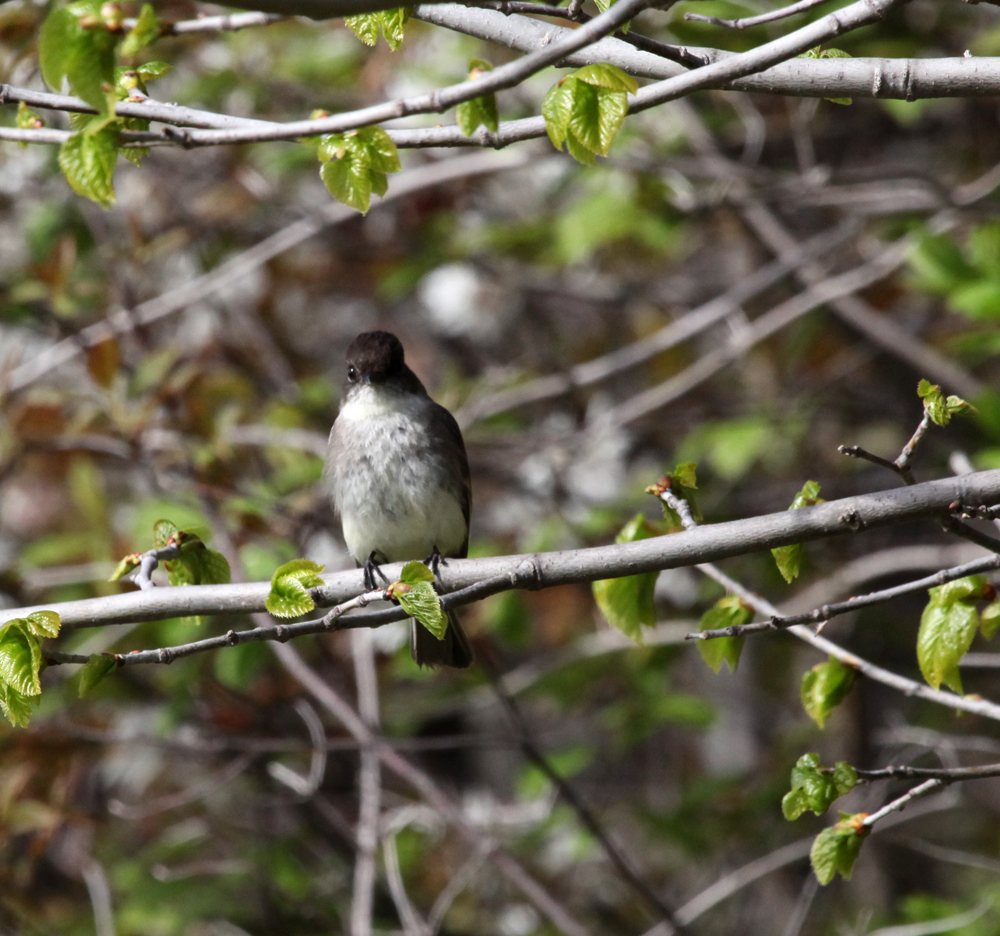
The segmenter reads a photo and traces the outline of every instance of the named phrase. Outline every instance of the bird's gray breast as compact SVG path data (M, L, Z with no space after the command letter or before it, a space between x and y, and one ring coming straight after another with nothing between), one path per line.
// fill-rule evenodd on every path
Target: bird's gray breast
M355 390L337 417L331 436L328 476L335 507L341 515L345 540L352 556L361 563L375 550L392 561L426 558L436 546L444 556L460 554L467 537L464 487L460 469L434 432L434 404L430 398L369 385Z

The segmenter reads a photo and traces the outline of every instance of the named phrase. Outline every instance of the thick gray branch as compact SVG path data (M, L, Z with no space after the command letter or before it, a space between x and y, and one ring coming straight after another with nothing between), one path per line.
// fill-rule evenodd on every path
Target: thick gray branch
M526 587L542 588L698 564L814 539L933 516L947 511L954 502L974 506L1000 504L1000 468L903 488L846 498L807 508L700 527L686 532L623 544L537 554L448 561L441 569L442 591L449 592L502 575L513 575L524 584L523 565L527 559L533 570ZM250 584L195 586L158 589L49 605L0 611L0 622L45 608L57 609L65 627L93 626L203 614L249 613L263 610L270 584L263 582ZM365 591L360 569L325 576L326 585L311 592L320 606L333 606ZM401 564L383 566L390 579L398 576Z
M925 97L982 96L1000 95L1000 57L924 59L795 59L777 64L762 72L723 84L724 89L813 97L876 97L912 100ZM499 12L446 3L418 5L412 15L422 20L526 53L557 40L569 28L518 15L506 16ZM608 62L638 77L660 80L686 73L683 66L609 36L566 58L563 64L576 67L597 62ZM707 48L687 48L688 52L712 62L732 57L733 53Z

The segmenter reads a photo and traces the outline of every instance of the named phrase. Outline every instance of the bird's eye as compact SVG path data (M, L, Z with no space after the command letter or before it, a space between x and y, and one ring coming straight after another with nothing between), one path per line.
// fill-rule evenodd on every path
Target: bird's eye
M356 368L352 365L347 368L347 377L350 382L356 382L358 374Z

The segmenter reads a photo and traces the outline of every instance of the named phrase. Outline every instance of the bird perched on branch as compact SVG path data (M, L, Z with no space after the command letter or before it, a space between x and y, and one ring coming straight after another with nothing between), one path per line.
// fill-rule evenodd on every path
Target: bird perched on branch
M340 514L345 542L353 559L365 568L367 586L373 589L379 563L415 560L437 562L444 558L463 558L467 555L471 506L470 472L461 431L452 414L431 399L420 380L405 363L403 346L395 335L381 330L359 334L346 350L346 378L340 411L331 431L325 473L336 511ZM440 641L416 620L411 620L411 652L417 664L468 667L472 661L471 647L454 613L448 612L448 628Z

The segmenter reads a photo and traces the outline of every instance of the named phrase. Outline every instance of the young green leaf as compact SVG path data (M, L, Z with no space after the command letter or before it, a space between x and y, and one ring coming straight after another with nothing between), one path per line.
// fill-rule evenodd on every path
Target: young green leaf
M642 625L651 626L655 623L654 591L657 573L652 572L612 579L595 581L592 586L593 594L601 611L609 622L633 640L641 642L641 629ZM640 513L631 519L616 536L616 543L632 542L658 535L646 522L644 515Z
M633 78L614 66L604 63L597 63L580 69L562 80L549 91L543 103L542 112L550 139L555 147L561 149L564 142L573 157L587 164L593 164L595 155L607 156L627 113L628 108L627 95L637 90L637 84Z
M323 581L319 574L325 567L306 559L296 559L280 566L273 574L271 590L265 601L266 610L274 616L281 618L291 618L298 617L315 609L315 603L307 589L322 585Z
M720 600L701 617L700 630L712 630L741 625L750 621L753 615L753 610L736 596L726 596ZM735 672L743 646L744 640L738 637L723 637L697 641L697 645L703 659L715 673L719 672L723 662L727 663L731 671Z
M463 135L469 136L481 125L491 132L496 132L499 124L495 93L490 93L459 104L456 110L456 122ZM486 72L491 71L493 67L490 63L480 59L471 59L469 63L469 69L468 80L474 80Z
M601 13L606 12L617 0L595 0L595 4ZM628 33L632 21L628 21L619 28L624 33Z
M401 46L404 36L404 25L409 17L409 7L402 7L371 13L345 17L344 22L365 44L372 46L376 44L380 29L391 50L396 51Z
M917 638L917 656L921 671L927 683L937 690L942 683L959 693L963 692L958 663L970 647L980 624L979 612L973 602L985 598L990 587L982 576L969 576L929 590L930 599L923 612Z
M58 159L59 165L71 187L79 194L91 199L104 207L109 207L115 200L113 174L118 152L118 136L122 121L112 120L101 126L97 123L90 124L82 131L74 134L61 145Z
M36 703L40 700L37 695L30 696L20 692L0 680L0 709L11 724L16 727L27 727L30 720L32 700Z
M1000 599L995 599L980 612L980 629L985 639L991 640L1000 625Z
M145 2L141 9L140 14L135 25L126 36L120 48L121 55L125 57L135 56L138 52L159 37L161 29L159 21L152 6Z
M58 612L45 610L30 613L25 620L28 630L35 636L39 638L49 637L54 638L58 636L60 630L61 622Z
M940 426L946 426L954 415L965 412L976 413L975 407L956 395L944 396L939 385L934 385L922 378L918 385L918 394L924 401L924 408L931 421Z
M830 656L827 662L816 665L804 674L800 686L801 701L807 714L822 728L831 711L845 698L853 683L855 674L854 670L841 664L836 658Z
M801 544L791 544L786 546L778 547L771 550L780 573L787 583L794 581L800 573L802 550ZM817 482L807 481L795 497L788 510L794 510L825 502L819 496L820 486Z
M79 672L78 697L83 698L91 692L117 665L114 655L93 654Z
M440 599L433 586L432 582L425 579L419 579L411 584L400 580L389 587L390 594L396 599L405 610L439 640L444 638L448 625L448 618L440 603ZM411 563L408 565L423 565L419 563Z
M139 567L141 563L141 554L135 553L127 556L121 559L108 579L109 582L114 582L129 574Z
M367 127L343 134L327 135L320 138L317 154L321 163L321 176L327 188L335 198L365 214L368 210L372 193L383 196L387 189L387 173L399 171L400 167L397 148L385 131L378 127Z
M417 560L406 563L401 572L399 581L409 585L414 585L420 582L434 582L434 573L428 566Z
M815 840L810 852L810 859L813 870L820 883L825 886L830 883L838 872L846 879L850 879L854 864L870 828L862 825L867 813L850 814L840 813L841 820L833 826L822 831Z
M44 79L56 91L60 91L64 77L68 80L71 92L96 108L101 114L108 115L111 107L109 96L114 80L114 51L117 40L102 17L100 0L78 0L67 7L51 12L43 24L39 37L39 56Z
M819 755L811 752L800 757L791 773L791 788L782 801L783 816L790 821L794 821L806 811L811 810L817 815L823 814L837 798L849 792L857 783L857 774L853 767L844 761L838 762L833 769L821 767Z
M155 522L153 527L154 549L161 549L166 547L171 538L179 532L175 524L168 520L164 519L160 519Z
M25 619L15 619L8 622L0 632L0 681L22 694L28 696L38 695L41 691L39 676L41 661L40 646L37 639L28 629Z

